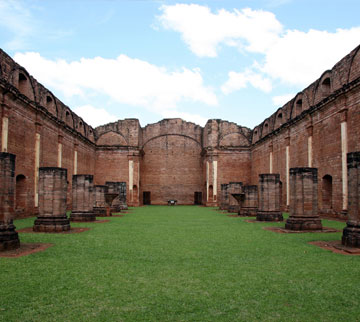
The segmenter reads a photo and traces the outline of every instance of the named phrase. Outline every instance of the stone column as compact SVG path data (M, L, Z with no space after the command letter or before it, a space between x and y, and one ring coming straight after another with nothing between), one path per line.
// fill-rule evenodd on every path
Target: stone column
M74 222L78 222L95 221L96 219L95 213L93 211L93 175L73 175L72 182L72 214L71 212L70 220Z
M108 191L108 187L105 185L97 185L95 186L94 187L94 194L93 192L94 198L94 206L93 210L96 216L106 216L106 210L105 193L109 192Z
M290 168L290 215L285 224L285 228L291 230L322 230L322 225L318 213L318 186L317 169L315 168L303 167L305 168Z
M119 193L120 209L122 210L126 210L128 209L127 202L127 189L126 182L120 182L119 185Z
M40 232L58 232L70 230L70 222L66 214L67 177L67 169L52 167L41 167L39 170L39 214L34 223L33 230Z
M15 186L15 161L16 155L4 152L1 152L0 155L0 251L15 249L20 247L20 241L17 233L13 224L14 208Z
M347 163L348 185L348 217L347 226L344 228L342 238L342 244L346 246L353 247L360 247L360 152L353 152L347 154Z
M220 210L224 210L227 209L226 207L227 197L226 195L227 191L227 184L221 184L220 199L219 208Z
M256 215L256 219L259 221L283 221L282 213L280 210L281 191L280 174L259 174L259 208Z
M108 188L108 193L116 193L120 194L120 189L119 182L111 182L107 181L105 184ZM121 212L120 198L118 195L113 201L111 207L111 213Z
M241 182L230 182L228 185L228 189L227 189L229 201L228 206L228 212L234 213L238 213L240 209L240 206L238 202L231 194L240 193L244 192L243 191L243 183Z
M240 217L241 216L255 216L257 215L258 207L258 187L255 185L246 185L243 187L243 191L245 195L245 198L239 212Z

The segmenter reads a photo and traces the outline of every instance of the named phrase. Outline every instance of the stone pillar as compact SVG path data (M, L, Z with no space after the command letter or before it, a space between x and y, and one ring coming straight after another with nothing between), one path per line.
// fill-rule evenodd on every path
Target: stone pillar
M15 249L20 247L20 241L17 233L13 224L14 208L15 186L15 161L16 155L4 152L1 152L0 155L0 251Z
M98 185L94 186L94 206L93 210L96 216L106 216L106 210L105 193L109 192L108 191L108 187L105 185Z
M74 222L78 222L95 221L96 219L95 213L93 211L93 175L73 175L72 180L72 210L70 220Z
M228 189L227 189L229 201L228 206L228 212L234 213L238 213L240 209L240 207L239 202L230 194L241 193L243 192L243 183L241 182L230 182L228 185Z
M126 182L108 182L104 183L108 186L108 193L117 193L120 195L119 196L115 198L112 204L112 212L119 212L122 210L126 210L128 209L127 202L127 198L126 194L127 190L126 186Z
M243 203L240 209L239 214L241 216L255 216L257 215L258 207L258 187L255 185L246 185L243 187L243 191L245 195L245 197Z
M227 184L221 184L220 198L219 209L222 210L227 210L227 204L226 206L227 200L227 195L226 197L227 191Z
M33 230L40 232L58 232L70 230L70 222L66 215L67 176L67 169L52 167L41 167L39 170L39 214L34 223Z
M282 211L280 211L281 191L280 174L259 174L259 208L256 215L256 219L259 221L283 221Z
M347 226L344 228L342 238L342 244L346 246L353 247L360 247L360 152L353 152L347 154L347 163L348 185L348 217Z
M285 228L291 230L322 230L322 225L318 213L318 186L317 169L315 168L303 167L305 168L290 168L290 215L285 224Z

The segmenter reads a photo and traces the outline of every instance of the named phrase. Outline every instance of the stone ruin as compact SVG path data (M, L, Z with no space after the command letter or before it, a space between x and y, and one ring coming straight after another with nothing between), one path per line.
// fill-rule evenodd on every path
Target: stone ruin
M52 167L39 167L39 213L34 223L33 230L37 232L61 232L70 230L70 222L66 214L67 181L67 170L62 168Z
M85 175L73 175L72 182L72 211L70 216L70 220L74 222L83 222L94 221L96 220L96 216L93 210L93 188L94 190L93 181L93 175L83 174Z
M4 251L19 248L20 246L20 241L17 233L13 224L14 209L15 185L15 160L16 156L13 154L2 152L0 155L0 251Z
M220 210L227 210L228 208L229 202L228 185L229 184L221 184L220 198L219 202L219 206Z
M255 216L257 215L258 207L258 187L255 185L246 185L244 186L243 187L244 199L242 202L238 215L243 216Z
M318 198L317 194L318 188L318 184L317 169L315 168L303 167L305 168L290 168L290 215L285 224L285 229L294 230L322 230L322 224L318 212Z
M281 193L281 183L279 174L259 174L259 207L256 216L256 220L261 221L283 221L282 211L280 211Z
M93 212L94 212L96 216L106 216L106 207L105 194L108 193L108 186L104 185L95 185L94 188L94 197L93 195L94 203Z
M238 201L232 194L239 194L243 192L243 183L241 182L230 182L227 187L228 198L229 201L227 211L233 213L238 213L240 209L240 205Z
M346 226L343 231L342 240L342 245L350 247L360 247L360 152L347 153L347 160L348 182L348 218Z
M112 208L111 212L121 212L121 210L127 210L128 208L126 201L126 182L110 182L108 181L105 183L107 187L108 185L108 193L117 193L120 195L114 199L112 203Z

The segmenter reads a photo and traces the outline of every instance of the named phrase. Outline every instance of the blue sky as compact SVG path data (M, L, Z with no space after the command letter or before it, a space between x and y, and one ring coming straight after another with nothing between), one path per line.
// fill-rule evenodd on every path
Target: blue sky
M93 0L10 1L0 0L0 47L27 69L30 73L87 122L94 127L108 122L126 118L139 118L142 126L165 118L178 117L203 125L207 119L218 118L253 128L317 78L360 43L360 0L251 0L245 1L215 0L211 1Z

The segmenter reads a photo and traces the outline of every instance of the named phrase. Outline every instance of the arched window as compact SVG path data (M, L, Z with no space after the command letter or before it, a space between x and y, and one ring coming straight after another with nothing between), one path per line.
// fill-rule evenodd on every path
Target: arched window
M332 209L332 176L330 175L325 175L322 179L322 207L324 210L328 210Z
M27 94L27 81L28 81L26 77L23 73L19 73L18 82L18 88L21 93L25 95Z
M321 87L323 95L326 96L330 94L331 90L331 81L329 77L325 78L322 82Z

